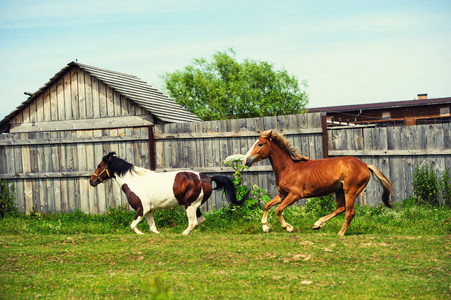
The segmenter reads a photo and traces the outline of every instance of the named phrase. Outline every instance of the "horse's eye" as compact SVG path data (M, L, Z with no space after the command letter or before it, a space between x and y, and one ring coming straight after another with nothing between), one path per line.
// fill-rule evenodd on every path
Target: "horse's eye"
M100 168L100 164L96 167L99 168Z
M259 143L258 146L261 147L265 144L262 143Z

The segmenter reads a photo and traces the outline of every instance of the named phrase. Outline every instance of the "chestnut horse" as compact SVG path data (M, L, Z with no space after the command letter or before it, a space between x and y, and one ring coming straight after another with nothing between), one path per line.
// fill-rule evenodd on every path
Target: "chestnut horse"
M268 210L275 205L279 205L277 209L277 214L283 228L289 232L293 232L293 227L284 220L282 213L287 206L303 198L319 197L334 193L336 197L337 209L332 213L322 217L314 224L313 229L321 229L328 220L346 211L345 221L338 234L343 236L355 214L354 207L356 197L363 191L370 179L371 173L378 178L383 188L382 201L388 207L393 207L389 201L389 196L392 192L392 183L383 173L374 166L368 165L354 157L340 157L312 160L297 153L297 149L281 134L274 130L263 131L262 129L259 139L254 143L245 156L243 163L247 166L269 157L276 179L276 186L279 194L265 205L261 224L265 233L269 232L270 228L267 221Z
M116 152L111 152L102 158L102 160L90 178L90 184L94 187L101 183L113 178L126 195L129 203L136 212L135 218L131 224L131 229L138 234L144 234L137 228L137 224L145 217L152 232L159 233L156 227L152 213L153 210L172 208L181 205L185 207L188 219L188 228L182 233L187 236L191 231L205 221L199 207L208 200L212 193L212 190L224 190L227 200L237 205L242 205L247 198L249 193L240 200L236 199L236 191L233 183L230 178L222 176L216 176L210 177L200 173L191 171L164 172L158 173L142 168L135 166L116 156ZM216 182L216 187L212 188L212 182Z

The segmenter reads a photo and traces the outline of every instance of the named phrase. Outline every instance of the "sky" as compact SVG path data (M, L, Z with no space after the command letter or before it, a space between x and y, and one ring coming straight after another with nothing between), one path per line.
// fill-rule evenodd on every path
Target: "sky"
M271 62L276 70L285 69L300 81L308 81L309 108L342 105L373 103L416 99L418 94L428 93L428 98L451 97L451 0L408 1L400 0L353 1L311 0L284 1L208 0L157 0L98 1L94 0L62 1L34 0L0 0L0 121L28 98L23 92L35 92L59 71L72 61L133 75L162 91L163 73L181 70L196 58L212 59L213 53L233 48L239 61L246 59Z

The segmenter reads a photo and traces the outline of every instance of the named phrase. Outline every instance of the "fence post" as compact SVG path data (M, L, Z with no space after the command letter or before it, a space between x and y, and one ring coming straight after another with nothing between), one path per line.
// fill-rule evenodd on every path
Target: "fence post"
M327 122L327 118L325 114L322 114L321 116L322 134L322 140L323 154L323 158L328 158L328 141Z
M149 125L148 127L149 145L149 160L150 170L155 171L156 167L155 166L155 151L154 138L153 125Z

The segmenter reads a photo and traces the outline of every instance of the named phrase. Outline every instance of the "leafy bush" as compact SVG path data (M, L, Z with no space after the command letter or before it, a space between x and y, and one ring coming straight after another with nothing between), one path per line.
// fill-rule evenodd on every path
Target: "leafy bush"
M256 212L260 212L263 205L271 199L268 193L256 185L254 185L250 191L248 189L248 187L243 184L242 171L250 168L242 164L244 159L244 155L239 154L228 157L221 163L232 168L236 171L235 172L232 177L232 181L234 184L237 191L237 199L240 200L249 192L249 199L245 201L243 205L239 206L231 204L227 207L223 207L218 210L218 213L224 215L229 214L227 215L235 214L234 218L248 217L252 217Z
M439 185L436 174L432 167L426 166L417 168L414 172L413 187L415 196L418 200L419 204L423 204L438 205Z
M304 208L306 213L310 213L313 214L318 217L321 217L328 214L332 213L336 208L336 203L334 194L331 194L326 196L320 197L316 197L308 199L306 204Z
M450 171L451 170L447 169L441 174L440 181L439 179L441 193L443 200L443 204L447 206L451 207L451 176Z
M414 172L413 184L414 194L418 205L425 205L438 206L442 204L449 206L451 206L451 178L449 169L446 169L443 173L438 176L432 167L424 166L422 167L417 167Z
M6 180L2 179L0 179L0 218L2 218L9 215L14 216L18 214L18 210L15 204L16 195L15 194L15 188L14 184L11 185L11 189L9 189Z

